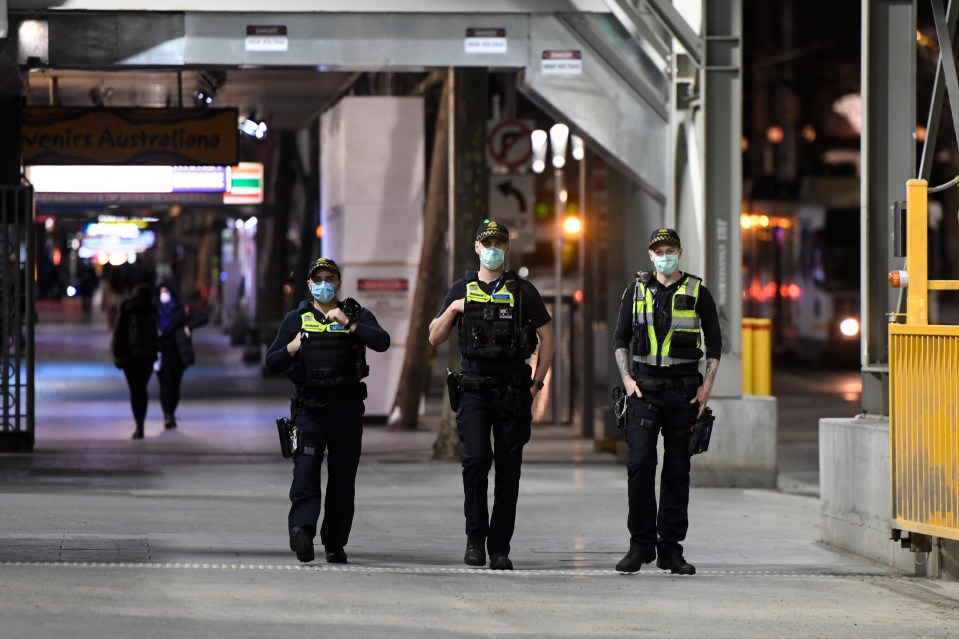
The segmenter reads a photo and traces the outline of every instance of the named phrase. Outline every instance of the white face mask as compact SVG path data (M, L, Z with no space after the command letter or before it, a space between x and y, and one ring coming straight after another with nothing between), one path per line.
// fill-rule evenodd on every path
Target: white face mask
M168 292L161 292L159 295L159 301L163 304L168 304L172 299L172 295Z
M505 257L505 251L496 247L485 247L481 250L480 257L480 261L483 266L490 270L497 270L504 263Z

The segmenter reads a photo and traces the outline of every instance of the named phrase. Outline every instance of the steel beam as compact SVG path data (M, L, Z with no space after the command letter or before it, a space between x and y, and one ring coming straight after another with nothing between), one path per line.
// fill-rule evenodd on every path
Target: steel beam
M645 3L683 47L697 65L701 65L703 56L703 45L701 39L675 8L670 0L644 0ZM737 12L732 5L739 5L738 0L732 0L722 3L704 1L707 11L724 11L731 15L741 15L741 9Z
M865 263L861 278L863 321L861 362L862 366L862 407L867 414L888 415L888 314L898 309L898 296L887 284L887 272L904 268L903 259L893 257L892 237L893 223L891 210L894 203L905 198L905 183L915 173L915 143L916 11L913 0L862 0L862 81L864 106L861 139L863 166L861 186L861 227L864 231L861 242Z
M728 0L723 3L705 2L706 53L704 69L705 125L705 230L706 268L704 275L717 304L721 324L723 341L722 373L716 381L713 393L716 397L742 395L741 374L741 250L739 218L742 195L741 139L742 85L742 0Z
M945 95L946 81L946 75L941 48L940 58L937 67L933 88L933 92L927 119L926 133L920 158L919 179L929 180L932 168L939 128L941 121L941 111ZM934 4L934 12L937 12L937 34L939 29L939 21L945 22L946 28L946 39L951 49L951 44L955 36L957 21L959 14L959 0L951 0L944 16L941 13L941 0ZM959 99L950 93L950 103L952 107L954 122L959 122L956 118L956 111ZM952 65L954 76L955 72L953 58L950 54L948 59Z

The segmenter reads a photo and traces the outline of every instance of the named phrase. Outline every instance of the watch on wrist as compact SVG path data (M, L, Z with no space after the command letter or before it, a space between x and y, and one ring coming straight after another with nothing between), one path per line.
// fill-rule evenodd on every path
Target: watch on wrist
M531 381L531 387L534 387L538 389L536 390L542 390L544 387L544 382L540 380L534 379L532 380Z

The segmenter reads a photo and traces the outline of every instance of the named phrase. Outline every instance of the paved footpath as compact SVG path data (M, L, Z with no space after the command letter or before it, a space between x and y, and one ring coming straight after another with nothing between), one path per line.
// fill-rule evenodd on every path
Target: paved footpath
M507 573L463 566L464 538L459 464L430 460L436 418L429 414L421 431L397 434L375 425L366 426L348 565L300 564L288 549L285 522L292 465L278 456L272 422L288 393L284 380L262 379L258 370L245 368L213 328L198 338L201 365L187 372L179 430L163 432L153 386L145 441L128 440L131 428L123 377L105 362L83 353L104 336L66 341L61 326L56 355L49 351L53 328L39 336L45 358L38 365L37 450L29 455L0 455L0 638L202 637L206 639L287 636L376 637L959 637L959 584L896 575L886 568L829 548L819 542L819 505L815 498L764 490L693 489L686 556L699 570L694 577L672 576L649 566L635 576L616 573L612 568L626 549L624 468L559 427L536 427L524 467L517 526L511 556L517 569Z

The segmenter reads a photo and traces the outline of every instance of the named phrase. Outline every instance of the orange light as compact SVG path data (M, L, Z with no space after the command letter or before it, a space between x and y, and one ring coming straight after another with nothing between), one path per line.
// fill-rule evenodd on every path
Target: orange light
M324 234L324 230L322 225L318 225L316 228L315 232L317 240L318 239L322 239L322 238Z
M784 138L784 133L782 127L778 126L769 126L766 131L766 137L768 141L772 144L778 144L782 142Z
M752 226L752 222L750 216L744 213L745 214L741 214L740 221L742 229L748 229Z
M59 248L55 248L53 252L52 259L54 266L60 267L62 257L61 252Z
M793 283L788 286L788 297L791 299L799 299L802 293L802 289L797 284Z
M759 222L760 226L764 227L764 228L769 226L769 221L770 223L769 217L765 215L761 215L759 218Z
M576 289L573 294L573 298L574 302L578 304L582 303L583 299L583 291L580 289Z
M563 226L564 233L569 236L577 236L581 234L582 230L582 223L579 217L571 214L564 219Z

